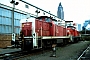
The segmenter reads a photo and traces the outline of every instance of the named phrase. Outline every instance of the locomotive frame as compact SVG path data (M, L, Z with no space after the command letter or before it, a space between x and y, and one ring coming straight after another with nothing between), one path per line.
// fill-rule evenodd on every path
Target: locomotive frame
M69 35L67 35L67 30L66 30L66 33L65 36L63 35L63 36L60 36L59 35L57 36L53 33L53 35L52 36L44 36L42 35L43 32L42 31L43 28L41 27L41 31L39 33L41 33L41 35L40 36L38 36L38 33L35 30L36 27L35 27L35 22L37 20L31 21L32 22L32 29L33 31L32 31L31 36L29 35L29 36L24 36L24 33L21 31L20 37L19 37L19 42L22 50L27 50L29 51L34 49L46 48L49 47L50 48L52 47L53 44L59 44L62 43L62 44L66 44L70 42L75 42L75 40L78 41L80 39L80 36L73 36L69 34ZM61 23L61 20L59 19L56 20L56 19L52 19L51 17L47 17L47 16L41 16L36 18L36 19L38 18L49 18L55 21L57 21L58 26ZM66 28L66 25L63 25L63 28ZM65 24L65 21L64 21L64 24ZM59 33L61 33L60 31ZM27 22L26 22L27 23ZM53 23L52 23L53 24ZM61 26L61 25L60 26ZM55 28L54 28L55 29ZM56 30L55 30L56 31ZM28 33L28 32L27 32Z

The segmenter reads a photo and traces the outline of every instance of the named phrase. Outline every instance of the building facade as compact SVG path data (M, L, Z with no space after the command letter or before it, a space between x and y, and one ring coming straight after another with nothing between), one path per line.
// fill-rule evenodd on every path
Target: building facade
M64 14L63 7L60 1L57 12L58 19L59 18L61 19L64 20Z
M12 32L12 8L6 5L4 5L0 3L0 34L11 34ZM26 12L24 11L20 11L22 10L15 9L14 14L14 32L17 34L19 34L20 30L20 21L21 19L25 19L26 17Z
M0 6L0 34L11 34L12 32L12 6L10 6L13 5L9 3L11 2L9 1L6 2L10 4L11 5L6 6L8 5L5 5L5 3L4 1L1 1ZM15 7L14 11L15 9L14 14L14 32L17 34L19 34L20 30L20 20L22 19L26 19L27 18L27 14L32 14L31 13L33 11L35 14L36 9L29 8L29 6L27 10L26 7L24 3L20 2L21 3L17 6L15 6ZM58 17L59 18L63 20L64 18L64 13L63 8L61 4L61 2L58 7L57 15ZM44 12L40 12L41 14ZM37 15L34 15L31 17L35 16ZM47 15L48 17L48 14L44 14ZM31 11L30 12L31 9L33 10ZM22 6L21 8L19 7ZM4 4L2 4L3 2ZM22 4L22 5L21 6L21 4ZM19 8L19 9L18 10L18 8ZM29 13L28 13L28 12L29 12Z
M87 29L85 30L90 30L90 20L85 20L84 24L83 22L83 28L82 26L83 30Z
M80 24L78 24L77 30L80 31L82 31L82 25Z

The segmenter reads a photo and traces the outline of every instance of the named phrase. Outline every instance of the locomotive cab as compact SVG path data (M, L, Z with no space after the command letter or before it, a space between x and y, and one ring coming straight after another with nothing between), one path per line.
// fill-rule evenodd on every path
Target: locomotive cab
M71 36L71 42L78 42L80 38L79 33L76 29L76 27L72 26L67 26L67 35Z
M28 50L35 49L42 48L42 42L41 37L44 36L50 36L51 35L50 32L50 28L52 25L52 21L51 17L43 16L39 16L41 17L38 17L34 19L33 20L29 18L30 19L26 19L27 21L23 23L22 24L21 30L23 34L24 38L23 36L23 40L22 38L19 38L21 40L22 39L22 42L21 47L22 45L22 50Z
M75 22L74 24L73 21L66 21L67 29L67 35L71 36L70 41L73 42L78 42L80 39L79 32L77 31L75 26L76 26Z

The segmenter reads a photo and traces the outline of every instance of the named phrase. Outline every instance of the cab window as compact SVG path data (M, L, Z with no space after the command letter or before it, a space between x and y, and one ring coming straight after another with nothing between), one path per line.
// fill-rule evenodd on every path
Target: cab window
M46 23L47 22L51 22L50 18L45 18Z
M42 18L35 18L38 19L40 21L42 21Z
M42 21L42 18L39 18L39 21Z

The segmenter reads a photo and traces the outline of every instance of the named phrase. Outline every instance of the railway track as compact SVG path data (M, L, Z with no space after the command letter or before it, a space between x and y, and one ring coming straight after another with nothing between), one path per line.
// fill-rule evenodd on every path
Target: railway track
M77 60L90 60L90 44L83 52L79 57Z
M45 53L46 52L51 50L49 49L45 49L47 50L34 50L30 52L26 51L20 51L12 52L8 53L0 54L0 60L17 60L21 58L28 57L36 55Z
M27 51L15 51L17 52L13 52L2 54L0 54L0 59L7 60L15 60L23 56L24 58L24 56L29 54L28 53Z
M24 51L18 51L9 53L1 54L0 55L0 60L17 60L22 59L28 57L31 59L32 56L38 55L51 51L51 49L46 49L44 50L34 50L30 52ZM80 58L79 56L77 60L85 60L89 59L90 60L90 58L85 56L88 54L88 53L90 49L90 46L88 46L86 50L80 55ZM71 45L72 44L68 44L67 46ZM50 54L51 54L51 53L50 52ZM90 56L90 55L89 54L89 56Z

